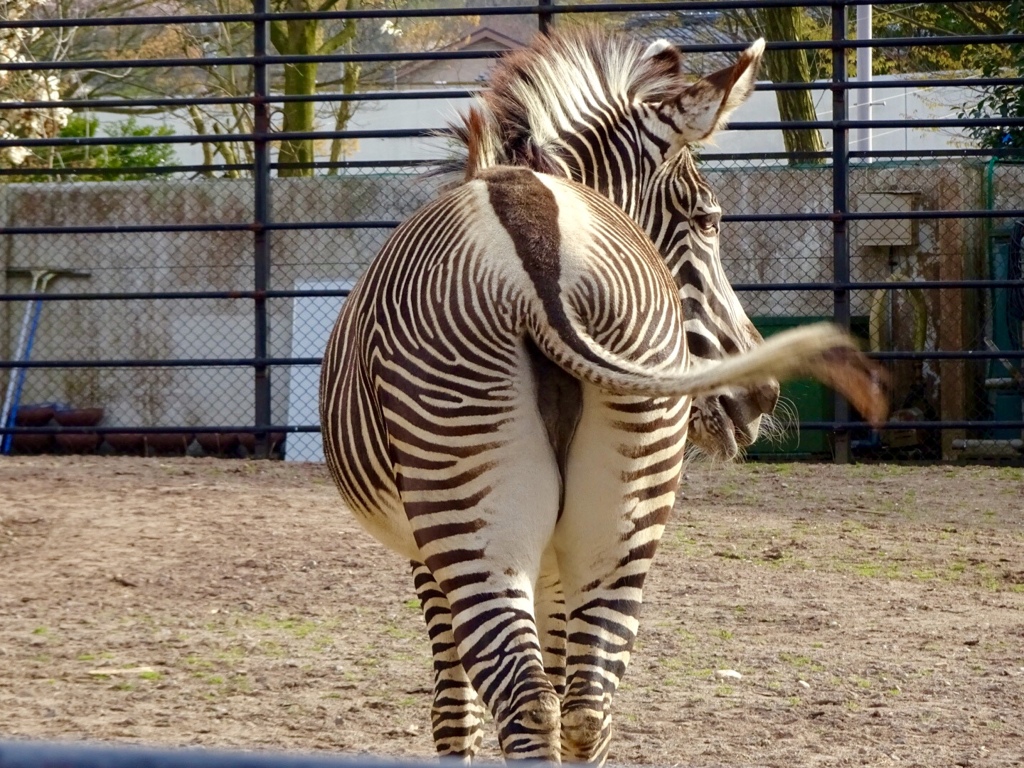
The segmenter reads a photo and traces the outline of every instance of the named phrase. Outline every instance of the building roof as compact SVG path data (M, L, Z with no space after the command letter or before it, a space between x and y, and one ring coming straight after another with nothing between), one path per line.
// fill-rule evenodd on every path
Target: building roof
M465 36L439 49L438 53L470 51L493 51L502 52L516 50L524 47L536 31L535 27L529 35L512 37L492 27L490 23L500 17L486 18L487 24L476 27ZM444 63L433 60L420 60L399 69L396 76L396 82L409 84L418 80L422 81L424 73ZM493 61L483 58L479 60L473 80L481 83L485 74L491 67ZM502 25L508 32L526 32L525 28L516 29L510 25ZM530 21L534 21L532 17L528 17Z

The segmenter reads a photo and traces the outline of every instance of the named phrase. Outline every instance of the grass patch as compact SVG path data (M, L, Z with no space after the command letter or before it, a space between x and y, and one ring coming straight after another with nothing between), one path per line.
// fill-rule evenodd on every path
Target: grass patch
M824 671L825 667L808 656L804 655L785 652L781 652L777 655L780 661L798 669L805 669L813 671Z
M900 568L898 564L870 561L851 564L851 568L852 572L862 577L873 579L879 578L892 579L899 579L902 575Z
M385 634L395 639L409 639L420 636L420 632L413 632L392 622L384 630Z

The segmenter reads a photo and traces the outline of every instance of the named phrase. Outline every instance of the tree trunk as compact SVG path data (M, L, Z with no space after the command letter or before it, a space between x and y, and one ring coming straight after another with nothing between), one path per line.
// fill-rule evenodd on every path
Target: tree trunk
M357 62L348 62L345 66L344 75L342 79L342 92L346 94L352 94L357 91L361 69ZM349 121L355 113L356 103L350 101L340 102L335 112L335 131L343 131L347 126ZM336 137L331 143L330 158L331 163L336 163L342 158L345 148L345 141ZM332 175L337 175L339 171L338 166L333 166L328 173Z
M318 51L319 22L311 19L298 19L274 23L271 29L271 39L277 52L282 55L313 55ZM313 168L309 165L315 160L313 139L285 139L280 142L279 163L304 164L308 167L279 168L278 176L313 176ZM284 94L291 96L315 96L318 65L314 62L299 62L284 65ZM313 101L288 101L282 105L283 122L282 127L283 132L313 132L314 126L315 105ZM290 3L297 6L294 10L310 10L301 3Z
M769 49L765 56L766 73L774 83L810 82L810 70L805 50L774 51ZM761 9L761 21L768 41L799 41L799 19L800 9L796 7L776 7ZM811 91L803 90L781 90L775 92L781 121L813 121L817 118ZM783 134L786 151L790 153L806 153L823 152L825 148L820 132L816 129L799 129L783 128ZM791 158L790 164L824 163L824 158Z

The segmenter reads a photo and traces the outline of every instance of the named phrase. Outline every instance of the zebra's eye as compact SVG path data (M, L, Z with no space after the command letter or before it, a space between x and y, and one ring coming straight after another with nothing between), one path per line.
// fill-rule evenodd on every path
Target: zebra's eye
M720 214L716 213L705 213L703 214L698 214L693 217L693 224L704 236L713 236L717 234L719 229Z

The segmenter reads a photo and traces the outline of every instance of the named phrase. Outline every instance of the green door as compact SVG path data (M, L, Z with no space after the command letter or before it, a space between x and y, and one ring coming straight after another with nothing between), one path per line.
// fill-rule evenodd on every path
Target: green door
M832 391L815 380L808 378L794 380L784 383L781 388L782 402L788 401L790 407L796 410L796 422L829 421L834 418L834 396ZM798 430L795 423L780 440L770 441L762 437L746 453L751 456L807 456L820 454L831 455L828 432L823 430ZM778 332L813 323L832 320L825 317L799 316L795 317L755 317L751 320L765 339ZM866 337L867 318L856 317L851 320L853 334Z
M1020 322L1011 316L1010 305L1010 288L991 289L991 339L1000 350L1019 350L1019 340L1011 331L1011 323ZM1022 419L1022 404L1024 400L1020 392L1013 390L987 390L988 406L993 419L999 421L1015 421ZM990 241L990 275L993 280L1010 280L1010 262L1011 252L1009 231L1002 231L993 235ZM987 378L1008 378L1011 374L999 360L993 359L987 365ZM991 429L986 436L991 439L1020 439L1022 433L1020 429ZM1022 363L1018 357L1010 361L1018 366Z

